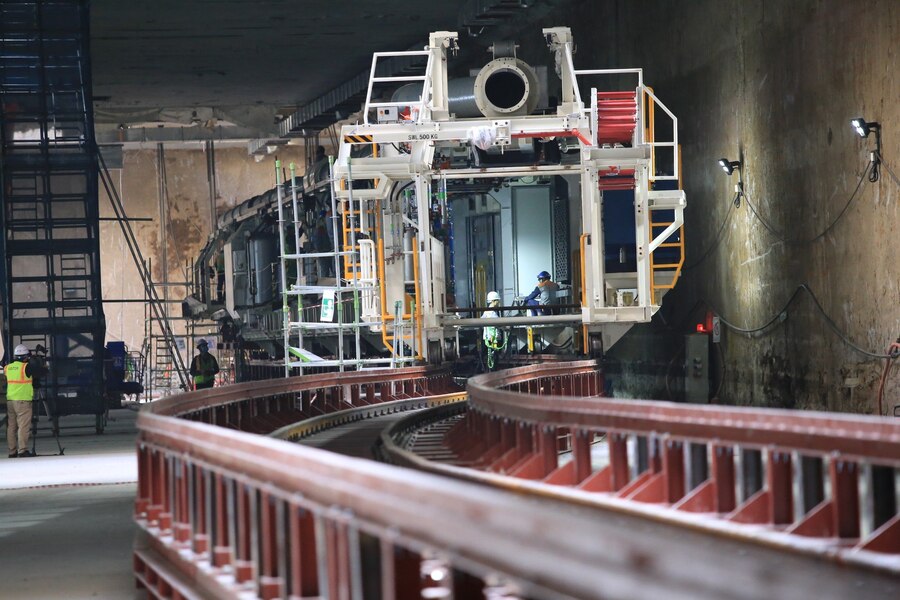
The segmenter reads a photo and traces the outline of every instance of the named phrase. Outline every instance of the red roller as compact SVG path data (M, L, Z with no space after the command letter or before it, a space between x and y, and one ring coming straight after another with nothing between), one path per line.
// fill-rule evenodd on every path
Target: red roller
M617 167L612 167L599 170L599 177L598 186L601 191L632 190L635 188L634 169L620 169Z
M598 124L597 139L597 144L630 144L633 138L637 116L637 103L635 93L628 91L619 91L615 92L598 92L597 97Z

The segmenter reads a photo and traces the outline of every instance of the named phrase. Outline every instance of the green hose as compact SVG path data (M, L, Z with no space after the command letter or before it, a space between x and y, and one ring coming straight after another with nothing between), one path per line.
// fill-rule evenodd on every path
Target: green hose
M485 344L487 348L487 362L488 370L492 370L494 368L495 360L495 353L501 352L507 346L508 336L504 334L502 343L499 345L495 342L485 340Z

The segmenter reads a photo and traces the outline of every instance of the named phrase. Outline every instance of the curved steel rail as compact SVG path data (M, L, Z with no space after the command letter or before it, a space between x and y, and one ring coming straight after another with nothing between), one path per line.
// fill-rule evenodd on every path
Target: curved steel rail
M572 500L588 492L558 488L571 497L532 493L551 486L508 478L512 492L340 456L249 433L274 430L306 418L310 427L375 411L381 402L420 405L425 397L458 397L445 370L415 369L322 375L247 384L184 394L158 402L138 417L139 484L134 516L142 529L134 553L136 578L155 597L365 598L431 597L632 598L636 596L678 598L796 598L814 596L892 597L898 592L897 579L847 561L840 569L810 552L786 552L767 543L752 544L743 535L722 535L672 518L648 518L659 510L633 510L634 502L608 497L620 509L601 511ZM597 394L601 383L593 362L548 364L474 378L470 383L473 408L447 439L464 451L473 432L487 438L468 449L487 467L520 451L519 463L561 479L584 468L584 435L601 429L611 434L611 467L590 474L588 481L624 476L612 449L623 434L626 449L645 437L649 448L678 439L661 432L588 425L564 426L569 418L586 419L592 405L575 402ZM558 467L559 432L571 441L575 467ZM651 451L647 460L665 470L664 480L673 480L671 456L658 461ZM545 410L549 426L529 420ZM435 410L459 411L458 402ZM350 413L320 416L349 408Z
M579 380L571 375L591 363L571 363L569 373L563 365L535 365L474 377L468 381L469 409L464 420L446 435L446 446L458 456L457 465L433 463L402 448L417 429L460 412L456 406L436 409L400 420L382 438L389 455L399 464L497 485L522 492L567 499L574 502L709 531L776 548L834 559L837 563L900 575L900 515L897 510L900 457L900 424L884 418L779 410L689 405L661 402L574 397ZM608 464L596 469L591 458L591 444L604 434L610 455ZM560 444L571 450L571 461L559 463Z
M343 426L364 420L395 413L432 408L456 404L464 401L468 398L466 392L456 392L446 394L427 396L411 399L390 401L377 404L347 409L307 419L281 428L271 433L270 437L295 442L330 429Z

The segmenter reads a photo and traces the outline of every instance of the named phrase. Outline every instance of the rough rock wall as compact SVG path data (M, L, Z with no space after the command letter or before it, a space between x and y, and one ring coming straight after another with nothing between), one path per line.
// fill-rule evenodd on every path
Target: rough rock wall
M875 135L865 142L850 129L849 118L860 116L883 123L885 165L900 175L900 5L892 0L847 3L839 0L712 0L673 2L666 0L618 0L614 2L579 1L541 25L571 25L577 43L576 68L643 66L646 81L678 117L684 162L684 183L688 198L686 241L688 266L678 286L664 301L664 312L676 333L658 323L638 329L612 353L625 362L640 359L664 367L681 343L679 333L702 319L704 304L737 325L751 329L778 315L800 284L808 285L836 326L854 345L879 354L900 334L900 267L894 248L900 229L900 181L884 167L879 183L862 182L856 198L836 224L817 238L841 213L867 165ZM833 333L807 293L802 290L786 312L786 318L761 335L748 336L727 330L723 340L726 376L720 398L729 403L871 412L884 362L856 351ZM736 176L728 178L715 164L719 157L742 158L747 199L736 209L731 204ZM885 393L886 406L900 403L900 373L894 372ZM772 234L748 206L748 199L771 228Z
M185 264L193 261L206 242L211 231L209 191L205 153L201 150L168 150L164 151L168 197L167 226L168 281L186 282ZM137 221L131 224L144 257L151 261L154 281L162 281L162 248L157 151L153 150L125 150L123 168L111 171L129 217L152 218L152 222ZM275 186L274 157L258 162L248 155L244 147L232 148L217 148L215 152L218 195L215 208L219 214L247 199ZM144 295L142 284L117 222L104 220L101 224L101 260L104 299L142 299ZM144 336L145 304L106 302L107 340L123 340L131 349L140 349ZM278 153L284 165L292 161L304 165L302 146L287 146ZM101 188L101 216L113 216L109 200ZM184 295L184 287L170 289L170 299L181 301ZM181 316L181 309L178 304L169 304L171 315ZM183 326L178 324L175 333L183 331Z

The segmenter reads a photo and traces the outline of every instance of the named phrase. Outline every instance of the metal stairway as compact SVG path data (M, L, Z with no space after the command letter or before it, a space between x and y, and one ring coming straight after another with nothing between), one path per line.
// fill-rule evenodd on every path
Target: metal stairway
M640 103L638 95L631 91L597 91L596 96L597 122L597 144L631 146L640 119L638 109L639 103L648 116L643 138L652 143L655 139L655 104L646 93ZM653 304L659 304L667 291L673 289L680 276L684 261L684 226L669 234L664 242L660 243L656 252L650 254L650 286ZM599 189L604 192L619 191L633 192L636 185L636 169L610 166L599 171L598 180ZM651 206L648 232L650 240L663 233L674 223L675 217L673 210L661 209ZM651 183L653 190L680 189L681 175L679 171L676 186L670 181L659 180ZM655 169L656 153L655 147L651 154L651 169ZM675 150L680 155L680 147Z
M28 343L33 351L38 342L47 348L49 372L43 382L55 414L97 414L98 429L102 429L105 319L101 299L97 178L90 79L88 2L81 0L20 1L2 0L0 6L0 196L3 204L0 277L3 308L2 326L4 346L8 350L19 343Z

